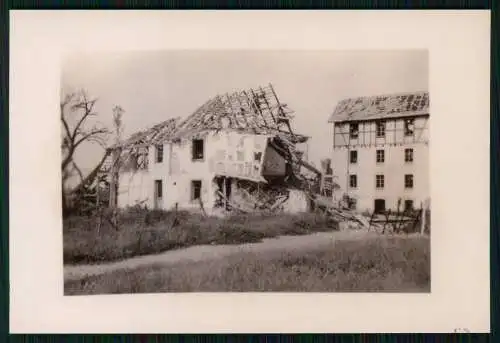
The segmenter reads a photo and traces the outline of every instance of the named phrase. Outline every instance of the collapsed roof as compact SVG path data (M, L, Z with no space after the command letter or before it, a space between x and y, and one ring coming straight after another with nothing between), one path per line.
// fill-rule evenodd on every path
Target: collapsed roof
M423 92L403 93L353 98L341 100L336 107L328 122L341 122L369 120L426 115L429 115L429 93Z
M176 142L182 139L190 139L198 137L212 131L228 130L251 134L274 136L270 144L292 164L298 168L303 167L317 176L321 174L319 170L303 159L303 152L296 150L296 144L307 142L309 137L294 133L291 127L290 122L293 113L286 104L280 102L272 85L269 86L218 95L211 99L201 106L192 114L182 121L179 117L169 119L150 128L136 133L120 144L112 146L111 149L119 148L123 151L128 151L127 155L140 156L144 154L148 146L169 142ZM111 170L112 160L111 155L101 169L103 173ZM147 159L141 162L147 164Z
M246 133L272 135L278 136L294 144L306 142L309 137L294 133L291 128L290 123L293 113L286 104L280 102L271 84L269 86L218 95L208 101L201 106L192 114L183 120L178 117L169 119L150 128L136 133L120 144L112 147L128 148L139 145L144 146L183 139L205 134L211 131L226 130L238 131Z
M194 113L179 124L172 138L175 140L199 134L213 130L230 130L239 131L256 134L274 134L287 136L293 143L304 142L309 138L292 133L289 120L293 119L292 112L287 105L280 102L271 84L267 85L269 86L218 95L208 101L196 110Z
M154 144L161 142L170 138L175 131L177 125L181 118L175 117L176 118L171 118L153 126L153 127L132 134L129 138L118 145L113 146L112 148L126 148L134 146L146 146Z
M197 109L193 114L183 120L179 118L171 118L146 130L136 133L120 144L113 147L134 152L139 149L147 149L148 146L165 142L174 142L184 139L190 139L199 135L203 135L211 131L228 130L250 134L274 136L268 143L278 152L294 167L292 173L287 175L282 184L278 181L267 185L268 189L264 190L265 186L258 186L253 188L257 193L249 191L247 195L250 199L250 205L256 209L267 209L272 211L280 206L287 197L284 193L293 188L297 188L303 190L316 207L332 215L357 221L356 217L352 214L333 209L331 202L324 200L320 203L321 198L318 190L321 172L303 159L303 152L296 150L296 144L308 142L309 137L294 133L291 127L290 122L293 113L286 104L280 102L271 84L266 87L262 87L215 96ZM302 171L301 166L313 173L313 177ZM247 181L247 188L252 188L252 183ZM243 186L242 191L247 189Z

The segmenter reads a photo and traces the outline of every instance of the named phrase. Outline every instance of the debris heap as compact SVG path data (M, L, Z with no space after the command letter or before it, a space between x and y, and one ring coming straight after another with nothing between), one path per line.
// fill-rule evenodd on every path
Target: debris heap
M270 83L268 86L217 95L206 102L185 119L173 118L133 135L128 139L110 149L112 153L108 159L109 163L106 172L111 175L112 185L117 184L116 180L119 176L119 170L147 169L147 153L151 146L164 143L177 144L183 141L201 138L214 133L235 132L247 135L266 136L268 146L286 161L286 172L278 177L263 176L263 181L243 179L237 175L216 174L212 182L212 188L215 201L214 207L224 212L271 212L282 211L290 207L292 202L307 203L307 207L300 210L320 211L341 221L349 220L364 226L368 225L361 217L350 211L336 207L330 197L322 196L322 172L308 162L305 152L298 148L298 144L306 143L309 137L294 132L291 123L294 113L287 105L279 100L273 87ZM113 197L116 190L111 186L110 202L116 201ZM230 193L226 191L228 178L230 178ZM205 211L202 202L199 206Z

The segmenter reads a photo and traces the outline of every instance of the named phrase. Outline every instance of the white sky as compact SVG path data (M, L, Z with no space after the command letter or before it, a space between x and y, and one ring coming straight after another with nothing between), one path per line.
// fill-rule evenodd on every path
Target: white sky
M310 136L309 149L309 159L318 167L320 158L331 157L333 140L332 125L327 122L338 101L348 97L367 96L390 93L428 90L428 56L426 51L419 50L389 51L215 51L175 51L129 52L73 56L64 62L62 78L62 93L82 88L92 96L99 98L96 107L101 122L111 126L112 108L118 104L126 110L124 116L125 136L174 116L186 117L207 100L215 95L272 83L280 99L296 112L293 127L296 132ZM82 146L76 158L84 170L90 168L102 157L102 149L88 145Z

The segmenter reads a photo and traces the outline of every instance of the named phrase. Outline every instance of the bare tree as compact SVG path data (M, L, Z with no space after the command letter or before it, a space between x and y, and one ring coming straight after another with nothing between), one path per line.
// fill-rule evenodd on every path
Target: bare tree
M114 140L115 148L112 154L112 160L110 184L110 189L109 206L115 209L117 200L119 171L121 166L121 156L122 152L120 146L122 138L123 128L123 121L122 119L124 111L122 107L116 105L113 109L113 125L115 138Z
M69 164L73 162L73 157L76 150L83 142L90 142L97 143L105 148L107 136L109 132L107 128L94 125L89 128L86 127L90 118L98 115L94 111L94 107L97 99L89 99L85 91L81 91L76 94L74 93L67 95L61 103L61 118L63 129L63 139L62 150L63 152L62 169L65 169ZM74 121L75 125L71 125Z
M117 105L113 107L113 122L115 138L115 143L118 144L121 142L124 127L123 126L123 115L125 111L121 106Z
M80 190L95 176L96 172L102 164L109 153L106 147L106 141L108 137L109 130L103 126L96 123L92 124L92 118L98 115L94 109L97 99L90 99L84 90L77 93L67 94L60 104L60 113L62 125L62 143L61 147L62 153L62 160L61 164L63 188L63 207L67 206L65 193L67 191L65 186L66 182L76 171L80 178L80 184L74 189L69 192ZM88 176L84 178L83 174L74 159L75 153L80 146L85 142L90 143L96 143L102 146L106 152L99 164Z

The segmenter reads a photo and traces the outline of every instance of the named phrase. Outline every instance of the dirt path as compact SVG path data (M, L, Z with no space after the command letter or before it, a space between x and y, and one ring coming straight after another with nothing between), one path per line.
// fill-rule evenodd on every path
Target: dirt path
M169 264L190 261L197 261L221 258L242 252L256 252L261 253L269 251L276 251L285 250L285 251L306 249L319 246L331 244L332 241L342 239L353 239L375 235L362 231L340 231L335 232L324 232L301 236L282 236L277 238L265 239L261 242L236 245L199 245L177 250L173 250L158 254L139 256L116 262L91 265L64 266L64 281L75 280L91 275L97 275L122 269L132 269L153 264Z

